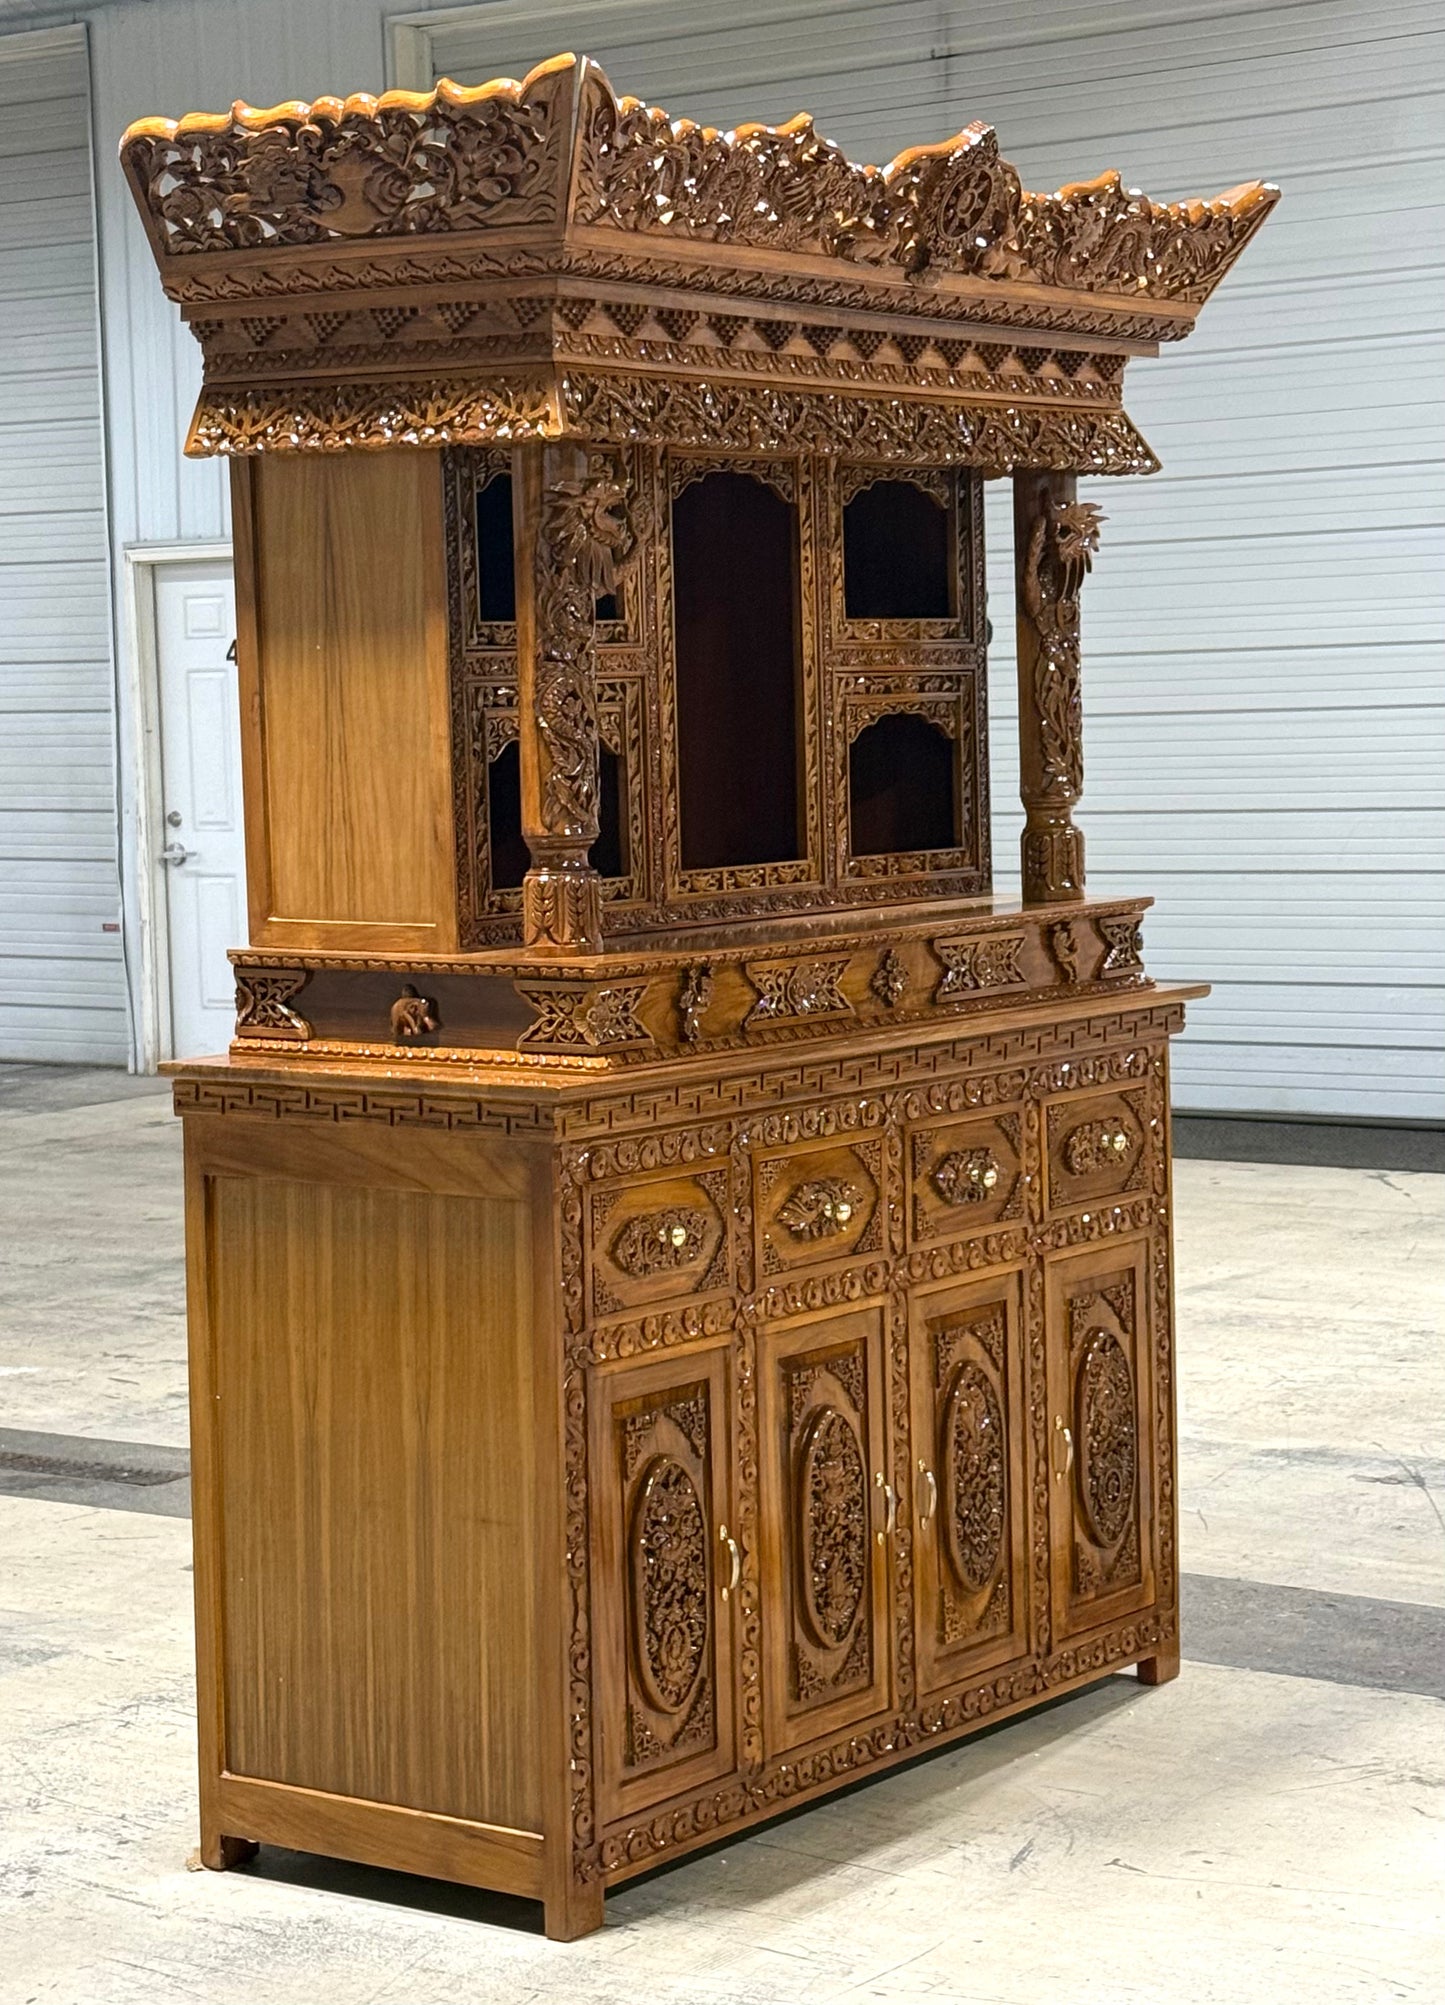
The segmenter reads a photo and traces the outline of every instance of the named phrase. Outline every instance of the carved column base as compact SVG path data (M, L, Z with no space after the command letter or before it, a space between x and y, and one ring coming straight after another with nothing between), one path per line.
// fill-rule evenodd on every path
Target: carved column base
M584 859L563 859L537 864L526 873L523 882L523 942L528 948L573 953L598 953L602 946L601 877Z
M1044 810L1029 808L1022 840L1022 893L1024 905L1048 904L1081 900L1085 896L1084 843L1082 832L1072 823L1068 809Z

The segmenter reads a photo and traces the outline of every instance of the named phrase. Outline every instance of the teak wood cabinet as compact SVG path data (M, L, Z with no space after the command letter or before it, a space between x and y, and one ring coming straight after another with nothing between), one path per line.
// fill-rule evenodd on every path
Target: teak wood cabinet
M121 151L166 286L202 343L206 376L188 449L232 457L249 900L230 1053L173 1067L185 1127L203 1860L221 1868L272 1842L540 1898L556 1937L596 1928L608 1886L1122 1666L1155 1683L1179 1666L1167 1051L1191 995L1146 973L1142 897L1091 897L1074 809L1082 788L1080 606L1102 519L1076 477L1154 467L1121 402L1125 360L1181 336L1276 199L1256 183L1204 204L1154 205L1113 177L1029 196L983 126L874 170L853 166L803 121L717 134L617 97L591 62L566 57L516 82L140 123ZM983 480L1013 479L1023 895L995 896L989 845Z

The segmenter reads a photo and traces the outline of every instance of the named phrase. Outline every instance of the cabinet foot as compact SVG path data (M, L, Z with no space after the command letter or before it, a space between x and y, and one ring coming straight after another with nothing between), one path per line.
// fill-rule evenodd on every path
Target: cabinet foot
M556 1941L574 1941L599 1929L603 1926L604 1889L600 1881L580 1883L574 1881L544 1899L544 1925L547 1938Z
M1159 1649L1153 1656L1141 1660L1136 1667L1139 1680L1143 1685L1156 1686L1171 1681L1179 1675L1181 1658L1177 1641Z
M226 1834L203 1834L200 1850L200 1858L203 1865L212 1871L222 1871L248 1863L260 1850L258 1842Z

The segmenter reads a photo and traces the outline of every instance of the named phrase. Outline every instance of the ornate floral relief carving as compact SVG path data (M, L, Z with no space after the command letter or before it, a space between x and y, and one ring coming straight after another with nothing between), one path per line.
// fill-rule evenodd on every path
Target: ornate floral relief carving
M1096 920L1106 948L1099 970L1100 976L1137 971L1142 967L1142 922L1137 915L1103 915Z
M1071 1326L1085 1325L1075 1375L1077 1450L1075 1486L1086 1526L1096 1546L1108 1554L1118 1547L1133 1520L1138 1477L1138 1423L1133 1369L1119 1337L1102 1323L1093 1323L1091 1299L1086 1296L1071 1303ZM1131 1295L1124 1315L1110 1302L1122 1329L1131 1327Z
M653 1043L652 1036L636 1012L647 987L646 982L616 983L606 986L584 985L516 983L518 993L537 1011L536 1017L518 1039L519 1050L601 1050Z
M834 1407L819 1408L804 1435L799 1454L797 1492L800 1605L816 1645L830 1651L843 1648L859 1615L867 1586L868 1554L867 1476L858 1437L851 1422Z
M863 1195L856 1185L841 1177L825 1177L806 1180L798 1184L777 1210L775 1216L795 1240L810 1242L847 1233L858 1212Z
M1002 1414L992 1381L977 1362L966 1360L956 1369L943 1411L942 1423L946 1548L961 1587L969 1593L979 1593L992 1581L1003 1557L1006 1501L1006 1452Z
M701 1500L690 1473L677 1461L663 1455L656 1456L640 1483L633 1512L630 1545L631 1598L634 1624L633 1655L637 1676L652 1710L672 1716L684 1712L696 1691L706 1664L709 1638L708 1539Z
M1051 195L1026 194L1013 167L1000 157L994 129L976 121L948 142L913 149L883 168L855 165L802 115L777 128L749 124L726 133L679 120L630 98L619 102L600 72L592 71L585 85L577 219L585 223L832 257L865 266L894 265L914 274L929 266L973 276L1124 295L1199 301L1217 283L1277 199L1277 191L1255 183L1207 203L1156 205L1110 173Z
M1065 1166L1071 1175L1082 1176L1124 1168L1142 1138L1121 1119L1083 1122L1068 1131L1064 1139L1062 1153Z
M930 944L945 970L934 990L934 1003L946 1002L962 995L1022 984L1027 979L1019 962L1027 940L1024 934L986 934L973 939L957 940L936 939Z
M627 1219L615 1236L610 1247L611 1258L622 1271L635 1278L647 1278L694 1264L702 1256L711 1219L707 1213L695 1207L673 1206Z
M884 954L870 979L870 988L884 1008L891 1011L902 1001L907 992L910 981L906 965L896 949L890 947Z
M181 120L148 119L131 126L122 142L122 161L161 250L167 255L312 244L341 239L471 231L503 219L510 225L553 221L558 215L560 151L552 136L571 65L554 60L533 70L522 84L499 82L469 91L444 80L425 100L402 92L284 105L267 112L237 104L229 117L193 114Z
M1143 473L1157 470L1158 461L1124 412L1017 406L971 406L905 398L846 397L775 386L576 372L563 377L558 388L566 431L582 437L622 441L649 440L685 447L735 446L779 453L803 451L915 463L922 458L949 465L971 465L998 473L1025 466L1095 473Z
M747 963L746 972L759 997L746 1018L746 1025L836 1015L852 1016L853 1007L839 986L849 963L847 955L833 959Z
M946 1153L932 1168L929 1178L944 1201L948 1205L986 1204L992 1202L1002 1175L1000 1166L992 1150L988 1146Z
M290 1005L310 981L310 973L303 971L268 974L238 969L235 978L236 1000L236 1036L241 1039L264 1036L284 1040L307 1041L313 1034L308 1020Z

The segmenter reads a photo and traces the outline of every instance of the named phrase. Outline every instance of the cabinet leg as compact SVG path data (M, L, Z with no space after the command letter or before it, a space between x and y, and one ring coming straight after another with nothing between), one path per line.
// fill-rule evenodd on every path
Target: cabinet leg
M1156 1686L1169 1682L1180 1674L1180 1645L1176 1642L1162 1646L1153 1656L1141 1660L1136 1667L1139 1680L1143 1685Z
M255 1857L260 1849L258 1843L247 1839L226 1834L203 1833L200 1849L200 1857L203 1865L210 1870L222 1871L245 1864Z
M600 1881L579 1882L569 1879L564 1885L548 1892L544 1900L544 1925L547 1938L556 1941L574 1941L601 1928L603 1924L604 1890Z

